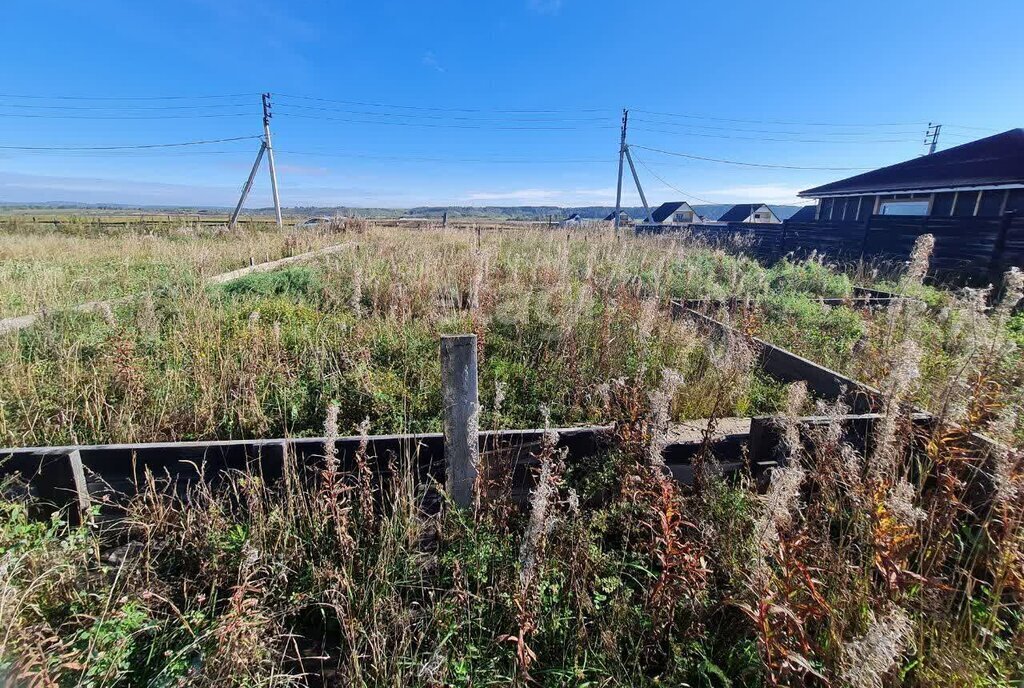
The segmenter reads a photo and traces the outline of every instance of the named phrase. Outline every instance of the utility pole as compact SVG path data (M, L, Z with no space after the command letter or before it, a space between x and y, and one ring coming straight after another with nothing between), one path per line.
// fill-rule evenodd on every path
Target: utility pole
M618 164L616 199L614 218L614 226L615 230L619 229L620 222L623 161L626 151L626 137L628 118L628 110L624 108L622 118Z
M925 145L929 146L928 153L929 155L935 153L942 125L940 124L929 122L924 141Z
M645 210L645 220L649 225L652 221L651 213L643 190L627 144L625 147L625 154L638 192Z
M272 145L270 128L271 110L270 93L262 93L262 100L264 136L251 171L244 185L238 202L229 220L228 227L233 230L236 226L237 219L244 204L250 192L265 152L268 157L268 164L271 181L277 226L282 229L283 225Z
M260 148L253 166L247 180L244 185L238 202L230 218L228 225L229 229L235 229L238 216L251 189L260 164L267 147L265 142L261 142Z
M271 93L262 93L264 140L268 159L268 163L275 209L276 221L279 228L283 227L281 210L272 144L270 126L270 120L272 116L271 109Z

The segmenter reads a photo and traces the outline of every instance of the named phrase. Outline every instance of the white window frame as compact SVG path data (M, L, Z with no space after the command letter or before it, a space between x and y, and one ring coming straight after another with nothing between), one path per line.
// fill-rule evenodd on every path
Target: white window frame
M917 214L899 214L904 216L915 217L929 216L931 212L932 202L932 198L923 198L890 199L880 200L877 205L878 214L883 215L888 214L884 212L885 206L890 205L913 204L924 204L924 212Z

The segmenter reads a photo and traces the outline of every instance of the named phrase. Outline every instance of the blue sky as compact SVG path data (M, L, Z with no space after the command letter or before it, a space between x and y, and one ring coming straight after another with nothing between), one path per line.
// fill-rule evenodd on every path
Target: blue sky
M0 30L0 146L99 146L183 142L260 134L259 91L275 93L274 139L283 204L359 206L613 204L620 110L631 108L630 142L651 204L688 195L710 202L792 201L797 190L853 174L839 170L748 167L667 155L650 148L708 158L809 168L871 168L917 156L928 121L944 123L940 148L1024 124L1024 44L1016 33L1024 21L1024 4L1018 0L949 3L865 0L856 4L812 2L615 2L603 0L490 0L486 2L353 2L242 0L110 1L8 0ZM203 146L100 152L0 150L0 201L72 201L159 204L231 205L259 144L251 139ZM250 205L269 205L269 182L262 171ZM639 202L631 184L625 185L624 203Z

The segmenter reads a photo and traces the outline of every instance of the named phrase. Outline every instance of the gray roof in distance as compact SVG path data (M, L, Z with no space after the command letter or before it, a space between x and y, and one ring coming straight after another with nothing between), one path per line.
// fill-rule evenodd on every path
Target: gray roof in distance
M795 213L787 219L794 221L811 221L815 220L817 208L817 205L808 205L802 207Z
M1018 128L931 154L802 191L799 195L806 197L920 190L1024 183L1024 129Z
M693 210L686 201L679 201L677 202L667 202L662 204L652 212L652 221L660 223L670 216L677 210L684 205Z
M718 219L719 222L742 222L758 209L766 205L762 203L754 203L750 204L737 204L730 208L722 215Z

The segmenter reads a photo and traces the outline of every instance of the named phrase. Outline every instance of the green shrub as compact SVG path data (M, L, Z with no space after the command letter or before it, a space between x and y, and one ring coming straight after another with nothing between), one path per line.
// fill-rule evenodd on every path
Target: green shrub
M247 275L222 285L218 288L225 294L231 296L250 295L273 296L287 296L297 300L302 299L316 299L322 287L320 276L314 269L304 266L293 266L269 272L258 272Z
M852 282L845 273L838 272L818 260L807 260L796 262L784 259L770 268L768 272L770 285L773 290L780 292L792 292L828 298L849 296L852 292Z

